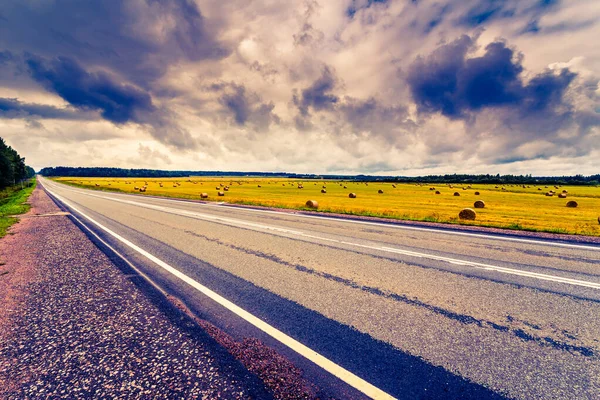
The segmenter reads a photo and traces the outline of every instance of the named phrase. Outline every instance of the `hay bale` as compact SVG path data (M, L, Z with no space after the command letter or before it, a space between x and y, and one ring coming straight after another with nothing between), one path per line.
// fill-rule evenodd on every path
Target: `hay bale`
M433 191L435 190L435 187L429 187L431 188L428 190Z
M134 190L138 191L136 190L139 190L139 187L135 186L134 189Z
M258 184L258 188L261 188L263 186L259 185Z
M543 189L541 188L536 189L539 191L540 191Z
M474 206L474 208L484 208L485 206L485 205L484 201L478 200L479 201L475 201Z
M564 193L560 193L559 195L558 193L558 198L567 198L567 195Z
M474 195L480 195L480 193L481 192L478 191L474 192Z
M459 219L464 220L475 220L476 218L476 213L473 209L467 208L465 208L459 212Z
M343 186L344 189L347 189L347 186Z
M226 194L222 191L219 191L218 194L218 196L222 197L223 196Z
M562 193L566 194L569 192L567 190L563 190Z
M357 197L355 193L349 193L349 198L356 198Z
M460 193L459 192L454 192L453 196L458 196L456 197L460 196Z
M222 189L225 191L229 191L229 186L226 186Z
M200 196L203 200L204 199L208 198L208 193L203 192L203 193L200 194Z
M221 189L220 185L219 187L218 185L216 188L217 191L220 191Z
M438 195L442 193L440 191L436 191L435 194Z
M326 193L328 192L324 189L321 189L321 193L325 194Z
M318 202L314 200L308 200L306 203L306 207L316 209L318 208Z
M545 195L549 197L551 197L555 194L552 192L547 192Z
M383 194L384 193L383 190L379 189L378 192L379 194Z
M566 207L573 208L574 208L578 207L578 203L576 201L572 200L566 203Z
M326 185L323 185L322 188L325 189L326 189Z

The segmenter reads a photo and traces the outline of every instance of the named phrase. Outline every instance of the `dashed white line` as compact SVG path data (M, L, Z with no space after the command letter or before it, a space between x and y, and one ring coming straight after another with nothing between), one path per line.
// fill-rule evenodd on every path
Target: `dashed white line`
M496 240L539 245L578 249L583 250L600 251L600 246L587 245L583 244L565 243L548 240L541 240L502 236L450 230L444 230L431 227L421 227L402 225L389 224L369 221L363 221L348 219L301 214L296 213L292 215L299 218L323 220L362 225L377 226L396 229L431 232L451 235L481 238L491 240ZM173 199L154 197L147 197L148 200L169 202L171 203L178 202L182 202L210 207L221 207L225 202L209 203L205 204L181 199ZM283 215L281 212L276 211L237 207L234 205L227 205L229 207L246 212ZM89 189L75 189L62 183L63 188L88 195ZM114 196L128 197L130 198L135 195L119 193L110 193Z
M66 205L73 211L113 237L181 280L259 329L346 383L373 399L394 399L394 397L366 381L323 356L238 306L155 256L101 224L74 206L64 198L49 190L53 196Z
M406 250L384 246L363 244L310 234L300 231L225 217L157 205L140 203L92 193L84 193L85 195L121 203L155 210L167 213L238 227L242 226L249 229L268 232L285 236L292 236L312 239L323 242L330 242L357 247L421 258L425 258L473 268L553 282L595 289L600 289L600 283L522 270L497 266L489 264L457 259L425 253Z

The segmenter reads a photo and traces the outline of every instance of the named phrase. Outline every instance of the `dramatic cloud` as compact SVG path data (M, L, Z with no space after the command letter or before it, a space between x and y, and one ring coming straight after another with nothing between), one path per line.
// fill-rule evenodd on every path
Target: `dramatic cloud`
M85 110L99 110L103 118L115 123L141 122L140 114L154 112L155 107L149 94L131 85L116 83L106 74L102 72L94 73L87 72L74 60L64 57L59 57L50 61L46 61L36 57L31 57L26 60L31 76L48 90L54 92L75 107Z
M468 53L474 50L474 42L469 36L464 36L448 44L441 46L426 58L420 58L409 67L407 82L420 112L439 112L450 118L465 118L468 113L488 107L508 106L521 108L521 112L540 112L561 104L564 92L576 75L565 68L558 75L550 71L546 71L533 77L527 84L523 82L522 55L516 54L502 42L494 42L487 45L483 56L467 58Z
M16 99L4 98L0 98L0 118L21 118L26 119L31 118L54 119L74 120L89 119L93 118L95 116L84 113L77 112L77 110L65 108L60 108L52 106L30 103L22 103Z
M597 172L597 158L600 154L600 50L591 38L600 36L600 8L595 0L483 0L445 1L353 0L336 1L306 0L283 2L195 0L5 0L0 3L0 130L9 144L30 149L21 151L36 168L55 164L92 165L181 169L281 170L304 172L411 174L456 172L515 173ZM64 152L65 142L82 150L77 152ZM577 171L565 171L560 165L577 165Z

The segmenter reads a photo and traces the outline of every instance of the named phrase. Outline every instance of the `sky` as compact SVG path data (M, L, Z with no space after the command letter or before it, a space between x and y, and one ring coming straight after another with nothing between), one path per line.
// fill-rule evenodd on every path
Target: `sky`
M280 171L323 174L417 175L459 173L563 175L600 173L600 2L596 0L309 0L303 1L253 0L2 0L0 7L0 135L36 169L49 166L105 166L131 168L244 171Z

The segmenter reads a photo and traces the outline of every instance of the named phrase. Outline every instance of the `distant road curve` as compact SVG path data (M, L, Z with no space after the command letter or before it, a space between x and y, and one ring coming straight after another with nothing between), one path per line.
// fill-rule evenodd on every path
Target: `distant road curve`
M323 217L78 189L41 178L40 182L54 199L103 242L122 255L159 287L185 302L191 310L237 338L256 337L282 353L304 370L306 376L331 396L386 398L598 398L600 387L600 246L567 242L405 226Z

